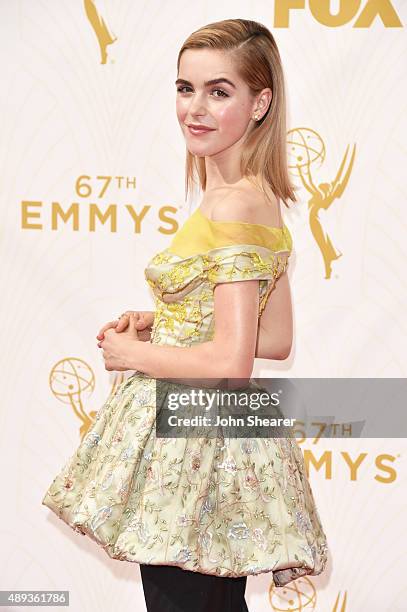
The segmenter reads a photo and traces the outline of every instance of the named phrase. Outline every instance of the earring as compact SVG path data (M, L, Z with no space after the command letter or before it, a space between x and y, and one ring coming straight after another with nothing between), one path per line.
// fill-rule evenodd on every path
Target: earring
M254 118L254 120L258 121L260 118L258 114L255 114L253 118Z

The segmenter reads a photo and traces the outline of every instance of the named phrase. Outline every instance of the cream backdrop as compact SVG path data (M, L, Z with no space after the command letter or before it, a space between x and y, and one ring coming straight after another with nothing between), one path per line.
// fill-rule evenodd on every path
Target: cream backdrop
M163 249L200 199L184 202L185 145L175 115L176 54L187 35L204 24L221 19L241 17L263 21L275 35L284 62L289 106L287 146L300 201L284 214L294 242L290 273L295 319L295 345L287 362L255 361L255 376L324 377L405 377L407 283L406 266L406 102L407 2L403 0L283 1L122 1L0 0L1 66L0 74L1 322L2 403L0 417L1 457L1 589L70 589L70 610L97 612L145 610L138 564L112 560L94 542L72 531L40 502L47 487L73 451L117 380L114 372L106 372L95 337L101 325L127 309L150 309L154 303L142 271L154 252ZM330 548L329 564L323 575L299 580L273 592L268 574L248 578L246 598L251 612L309 610L328 612L407 610L405 505L405 439L379 439L306 441L302 446L309 466L310 478ZM318 201L313 190L324 182L328 189L318 218L333 246L316 241ZM109 210L112 216L103 224L99 215ZM139 225L135 220L145 207L146 214ZM330 252L335 256L328 274Z

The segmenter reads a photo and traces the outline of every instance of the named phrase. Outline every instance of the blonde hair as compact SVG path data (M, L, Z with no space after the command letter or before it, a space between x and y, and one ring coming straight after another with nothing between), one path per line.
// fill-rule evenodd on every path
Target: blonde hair
M185 50L208 48L230 52L239 75L247 84L253 96L257 95L263 88L270 88L272 92L272 100L266 113L248 136L243 147L241 162L241 174L253 182L260 178L261 188L264 193L269 189L288 206L286 200L297 201L295 194L296 187L291 183L288 171L286 144L286 100L283 69L279 52L274 37L264 25L255 21L240 19L229 19L208 24L194 32L185 40L179 52L177 62L177 75L179 71L181 55ZM185 181L185 198L193 186L197 174L202 191L206 189L206 178L205 159L191 154L187 149Z

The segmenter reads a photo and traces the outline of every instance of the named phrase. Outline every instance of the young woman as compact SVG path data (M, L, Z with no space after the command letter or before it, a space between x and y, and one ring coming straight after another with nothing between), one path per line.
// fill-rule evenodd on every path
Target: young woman
M204 194L200 205L175 235L169 247L154 256L145 270L145 276L155 295L155 312L128 312L103 327L98 336L107 370L135 370L98 412L94 425L48 490L42 502L70 526L98 542L112 558L139 563L148 612L199 611L239 612L247 609L244 596L247 576L270 572L276 587L300 577L322 573L327 560L327 543L306 474L302 454L295 438L156 438L155 421L166 392L160 394L155 379L190 380L250 379L255 357L283 359L289 355L292 339L292 318L287 266L293 240L282 219L279 201L296 200L288 174L286 156L286 109L283 72L276 42L267 27L252 21L233 19L207 25L190 35L179 51L176 84L176 113L187 146L187 192L196 174ZM254 380L246 388L256 389Z

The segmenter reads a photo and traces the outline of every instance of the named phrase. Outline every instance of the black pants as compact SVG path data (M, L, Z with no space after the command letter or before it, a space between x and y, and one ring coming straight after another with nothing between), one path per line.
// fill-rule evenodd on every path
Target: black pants
M244 598L247 576L235 578L227 577L222 577L185 570L175 566L140 564L140 569L147 610L147 612L249 612Z

